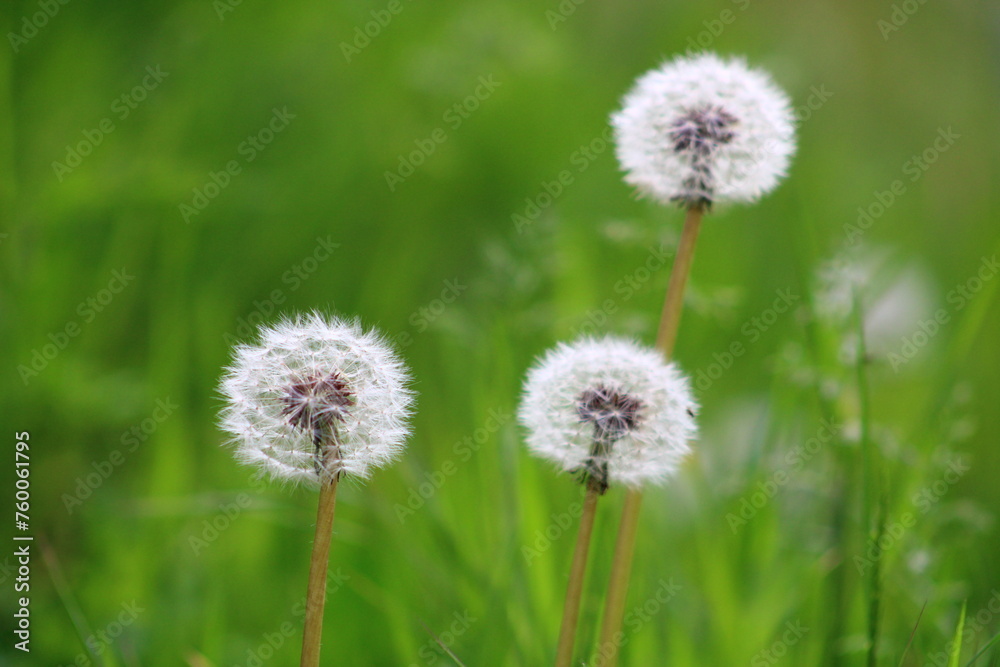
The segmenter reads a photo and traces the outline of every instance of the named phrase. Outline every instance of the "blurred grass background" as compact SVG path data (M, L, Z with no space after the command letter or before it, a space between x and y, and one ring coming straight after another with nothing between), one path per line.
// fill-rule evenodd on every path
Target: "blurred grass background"
M767 68L800 107L830 92L802 122L790 179L759 205L717 210L702 231L676 358L690 373L721 371L699 389L703 438L675 484L646 494L629 607L624 665L865 665L869 596L857 563L867 552L859 509L858 392L840 351L850 333L811 317L817 268L831 256L856 254L843 229L899 178L906 188L862 236L885 255L888 275L912 277L879 303L889 330L868 369L871 409L890 522L916 518L882 553L881 665L896 665L926 603L904 665L937 665L968 599L964 662L1000 628L997 341L1000 324L991 280L960 310L947 296L998 249L1000 6L995 3L891 2L532 3L523 0L392 4L399 11L348 61L344 48L389 2L200 2L67 3L42 21L43 3L10 1L0 11L9 48L0 49L0 342L8 367L1 386L6 440L30 430L33 494L32 654L12 650L12 556L4 554L0 660L9 665L295 665L316 496L260 484L219 445L216 382L246 322L313 307L357 315L394 337L419 381L415 434L403 461L339 497L331 571L340 577L327 605L325 663L349 665L452 665L424 628L436 633L468 665L544 665L552 659L576 523L561 529L581 489L524 453L513 416L522 375L534 356L558 341L586 331L627 333L651 342L670 264L642 273L651 252L676 240L682 215L633 198L601 133L635 76L696 43ZM622 497L618 490L601 502L581 628L581 647L594 641ZM909 362L894 370L889 360L939 307L951 316ZM439 127L447 138L392 190L385 176ZM785 457L832 417L845 426L794 471ZM523 230L513 220L563 171L574 180ZM906 165L949 127L961 136L913 181ZM113 130L66 174L53 167L108 118ZM730 518L780 472L788 477L747 523L732 529ZM240 168L196 216L181 212L231 160ZM243 144L269 125L276 108L295 116L259 151ZM22 370L73 322L80 327L35 375ZM146 78L148 66L166 73L125 116L121 100ZM759 330L778 289L798 295L796 308ZM477 91L482 76L500 83L464 117L445 113ZM116 269L135 277L116 294L105 293ZM940 483L956 458L970 467L955 483ZM89 477L96 485L79 504L68 502ZM678 588L664 605L654 597L665 582ZM720 369L733 341L746 350ZM12 466L3 465L3 488L13 489ZM157 400L177 406L158 422ZM895 12L907 22L883 35ZM99 475L116 450L121 464ZM327 258L318 239L339 245Z

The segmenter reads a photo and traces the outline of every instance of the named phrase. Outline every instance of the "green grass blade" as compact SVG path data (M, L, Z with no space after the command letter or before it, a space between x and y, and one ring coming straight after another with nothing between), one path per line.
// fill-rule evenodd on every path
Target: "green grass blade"
M950 659L949 658L948 667L959 667L959 662L961 651L962 638L966 613L966 602L963 603L952 644Z
M997 632L972 658L966 665L966 667L970 667L981 657L995 644L1000 640L1000 632Z

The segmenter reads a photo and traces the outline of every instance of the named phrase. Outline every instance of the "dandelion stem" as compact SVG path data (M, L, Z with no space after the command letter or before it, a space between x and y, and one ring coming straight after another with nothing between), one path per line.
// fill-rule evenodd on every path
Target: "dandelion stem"
M642 500L642 493L636 490L629 490L624 503L616 544L600 637L599 651L601 656L606 656L603 665L610 667L617 665L618 651L622 641L619 635L623 617L633 558L639 512Z
M587 487L569 578L555 662L556 667L567 667L571 665L579 614L581 595L596 511L597 502L600 492L598 485L591 480Z
M672 355L682 313L683 296L693 260L695 246L705 210L702 205L695 205L688 208L681 237L675 258L659 324L656 342L656 346L668 358Z
M301 660L301 667L319 667L320 653L326 592L326 586L329 556L335 508L336 492L339 475L333 474L329 480L323 483L320 491L314 542L311 559L307 593L306 611Z
M634 552L642 494L640 490L634 489L628 491L624 504L614 554L600 637L599 651L605 658L603 665L607 667L616 667L618 660L618 649L621 643L619 636L624 614ZM684 291L693 261L695 246L705 211L705 205L697 204L688 207L680 241L673 265L659 325L656 346L668 360L672 356L681 317Z

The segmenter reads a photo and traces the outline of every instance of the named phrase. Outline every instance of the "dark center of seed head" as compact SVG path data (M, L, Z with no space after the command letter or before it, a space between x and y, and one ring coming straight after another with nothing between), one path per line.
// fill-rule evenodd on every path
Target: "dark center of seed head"
M601 440L612 441L619 439L639 424L642 402L637 398L625 392L602 385L597 386L582 393L578 401L577 411L582 421L591 423L594 427L597 438Z
M285 404L282 413L292 426L317 434L328 432L334 426L336 421L344 422L348 408L356 404L346 382L334 371L326 376L312 375L297 379L285 388L282 400Z
M735 136L732 126L737 122L736 118L720 107L710 105L689 111L674 121L670 128L669 133L675 151L690 156L692 173L684 181L685 192L671 198L684 206L710 206L714 193L714 185L710 159L713 153L719 146L729 143Z
M642 402L637 398L625 392L602 385L583 391L577 402L577 412L582 422L589 423L594 427L594 440L589 457L577 471L581 481L602 495L607 491L609 484L609 472L608 463L612 448L615 442L637 427L641 419Z
M734 138L735 134L730 128L736 123L737 119L722 108L710 105L690 111L673 122L670 131L670 136L674 143L675 151L684 152L690 151L706 155L716 146L728 143Z

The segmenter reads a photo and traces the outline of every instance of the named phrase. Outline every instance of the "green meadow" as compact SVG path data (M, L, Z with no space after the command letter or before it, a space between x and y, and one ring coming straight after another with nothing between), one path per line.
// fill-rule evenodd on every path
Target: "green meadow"
M15 0L0 14L0 346L7 364L0 388L5 442L0 663L14 665L250 667L297 664L317 494L268 482L236 463L218 426L219 378L235 344L284 314L315 309L359 317L391 338L416 377L417 410L406 454L365 483L344 483L339 494L325 619L324 665L536 667L552 663L583 489L527 453L515 413L525 372L536 356L563 339L614 332L652 344L684 212L639 199L621 178L607 119L639 74L691 48L740 55L772 74L796 106L798 149L787 180L756 205L715 207L702 227L674 358L691 377L701 407L695 452L669 484L645 493L621 649L623 666L1000 666L1000 584L997 257L1000 252L1000 6L995 2L634 2L487 0L482 2L185 0L102 3ZM576 664L592 665L624 490L612 488L599 506L584 594ZM30 523L24 532L13 523L17 440L30 445ZM17 535L30 535L30 591L18 591ZM19 597L30 596L30 654L16 649Z

